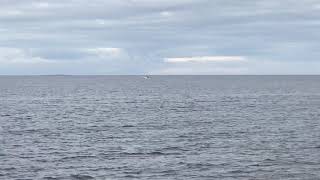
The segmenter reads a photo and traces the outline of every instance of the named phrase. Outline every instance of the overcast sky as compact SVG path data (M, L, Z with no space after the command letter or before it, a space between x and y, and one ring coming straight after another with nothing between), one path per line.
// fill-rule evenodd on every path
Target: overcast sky
M0 0L0 74L114 74L320 74L320 0L314 0L145 0Z

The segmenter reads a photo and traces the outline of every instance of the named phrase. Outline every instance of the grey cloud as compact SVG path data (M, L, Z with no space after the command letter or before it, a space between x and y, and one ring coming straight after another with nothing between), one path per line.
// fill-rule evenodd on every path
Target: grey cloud
M318 31L320 24L320 3L316 0L304 0L300 1L290 0L277 1L273 0L249 0L245 1L223 0L92 0L45 0L41 1L35 0L1 0L0 5L0 47L28 49L37 57L50 60L57 60L66 62L62 69L68 69L69 61L87 62L87 60L94 57L83 50L93 48L120 48L125 50L126 54L123 60L117 59L114 66L108 66L106 72L114 72L127 74L134 73L160 72L162 68L178 69L179 67L169 67L163 63L163 58L172 57L201 56L245 56L257 62L261 61L276 61L280 63L302 63L311 64L318 61L320 49L317 43L320 39ZM77 72L98 73L96 65L88 66L91 70L81 70L82 65ZM231 68L236 72L240 69L250 69L244 73L258 73L252 67ZM291 65L283 70L290 72L296 67ZM226 67L213 67L206 70L221 69ZM270 63L269 71L274 63ZM197 67L200 73L202 67ZM52 73L57 70L47 70Z

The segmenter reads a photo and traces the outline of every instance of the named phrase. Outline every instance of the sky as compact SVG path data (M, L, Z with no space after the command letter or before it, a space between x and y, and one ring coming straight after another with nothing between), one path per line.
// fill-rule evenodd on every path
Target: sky
M257 74L320 74L320 0L164 0L14 0L0 0L0 75L38 75L59 74L82 75L152 74L167 75L194 74L230 75Z

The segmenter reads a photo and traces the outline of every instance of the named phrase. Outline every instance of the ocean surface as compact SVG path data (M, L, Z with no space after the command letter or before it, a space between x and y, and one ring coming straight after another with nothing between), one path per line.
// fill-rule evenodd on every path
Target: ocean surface
M111 180L138 179L146 180L169 179L187 180L191 179L208 180L216 179L221 180L273 179L314 180L320 179L320 76L151 76L151 80L139 76L0 76L0 179L6 180L17 179L25 180L42 179L55 180L84 179Z

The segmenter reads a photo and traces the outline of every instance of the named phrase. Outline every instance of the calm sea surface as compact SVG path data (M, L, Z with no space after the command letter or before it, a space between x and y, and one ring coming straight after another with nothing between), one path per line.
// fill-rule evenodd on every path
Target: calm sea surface
M320 179L320 76L154 76L150 79L145 79L141 76L33 76L21 77L0 76L0 179L6 180L17 179L95 179L101 180L118 179L140 179L147 180L166 179L235 180L260 179L280 179L313 180Z

